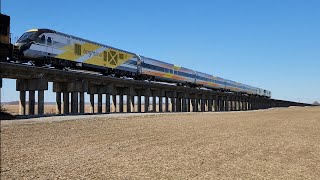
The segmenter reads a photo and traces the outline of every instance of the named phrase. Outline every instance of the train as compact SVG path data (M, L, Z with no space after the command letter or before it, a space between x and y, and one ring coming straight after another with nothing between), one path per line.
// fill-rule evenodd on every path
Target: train
M241 94L246 94L250 96L259 96L269 98L271 97L271 92L267 90L255 87L230 80L215 76L195 70L179 66L166 62L139 55L138 54L88 40L53 30L49 29L31 29L24 33L17 41L14 45L12 55L14 59L20 59L30 61L37 66L50 66L62 69L69 68L73 68L94 71L101 73L108 76L132 78L138 80L143 80L156 81L168 83L173 83L180 86L186 86L196 88L205 88L213 90Z
M12 48L11 40L10 35L10 16L8 16L4 14L0 13L0 61L3 59L5 59L10 56Z

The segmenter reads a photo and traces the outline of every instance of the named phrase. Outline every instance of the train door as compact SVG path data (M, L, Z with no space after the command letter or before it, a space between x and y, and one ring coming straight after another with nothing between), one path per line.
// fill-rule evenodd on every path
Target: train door
M42 34L44 35L40 36L40 38L38 42L37 41L38 48L39 46L39 51L40 51L42 56L47 56L47 52L45 51L47 51L46 38L46 34Z
M197 72L195 70L193 74L194 76L194 84L197 84Z
M46 39L46 48L47 56L52 56L53 50L53 34L49 34Z

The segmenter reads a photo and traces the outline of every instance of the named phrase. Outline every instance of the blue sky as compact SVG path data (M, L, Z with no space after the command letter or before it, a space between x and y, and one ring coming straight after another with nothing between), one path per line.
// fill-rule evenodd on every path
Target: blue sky
M50 1L36 0L22 1L2 0L2 12L11 16L11 30L13 37L20 36L28 29L37 28L48 28L77 36L157 59L165 61L250 85L271 90L274 98L295 101L307 102L320 101L320 7L320 1L316 0L228 0L222 1L218 0L180 1L167 0L155 1L140 0L132 1L94 1L65 1L60 0ZM6 79L3 83L2 101L18 100L18 93L14 92L16 82ZM54 101L55 97L51 94L46 97L46 101Z

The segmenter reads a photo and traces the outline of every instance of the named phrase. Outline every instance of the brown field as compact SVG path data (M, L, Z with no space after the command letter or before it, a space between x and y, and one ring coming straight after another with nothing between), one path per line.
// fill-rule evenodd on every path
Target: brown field
M65 120L70 117L41 118L15 121L1 121L1 179L320 179L320 107L310 107L308 108L286 108L244 112L165 114L134 115L118 115L114 114L97 116L93 116L83 119L73 116L73 120Z

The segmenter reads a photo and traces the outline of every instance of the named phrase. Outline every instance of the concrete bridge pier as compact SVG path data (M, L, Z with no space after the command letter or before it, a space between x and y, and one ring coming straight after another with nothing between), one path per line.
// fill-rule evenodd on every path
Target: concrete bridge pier
M114 110L113 112L117 112L117 95L113 94L112 95L112 106Z
M159 98L159 112L163 112L163 98L161 95Z
M167 95L165 98L165 112L169 112L169 99Z
M62 114L69 114L70 110L69 112L69 92L63 92L63 105Z
M224 97L225 96L221 96L220 99L220 107L221 105L220 109L222 109L219 111L225 111L225 106L224 102L225 104Z
M176 112L177 107L176 104L176 100L177 92L173 91L170 92L171 102L171 112Z
M192 112L195 112L196 110L195 105L196 103L194 98L191 99Z
M106 94L106 98L105 103L106 101L105 105L106 113L110 113L110 104L111 106L110 101L110 94L108 93Z
M195 103L195 112L199 112L199 100L196 96Z
M234 101L234 97L231 96L229 99L230 101L230 111L234 111L235 110Z
M153 112L157 112L157 107L156 109L157 104L157 100L156 102L157 98L156 96L153 96L152 101L152 110Z
M78 112L78 98L79 100L78 96L78 92L71 92L71 113L73 114L77 114Z
M205 100L205 95L203 95L205 94L201 95L201 112L205 112L205 104L206 98Z
M243 98L238 98L240 99L239 102L240 111L243 111L244 107L243 100Z
M138 96L137 106L139 107L137 107L138 111L138 113L141 113L142 111L142 97L140 93Z
M248 99L246 97L244 100L244 107L245 109L243 110L247 111L248 109Z
M102 112L102 93L98 93L98 103L97 101L98 105L97 107L97 111L100 115Z
M80 106L79 109L79 113L84 114L85 112L85 103L84 92L79 92L79 101L80 99L79 106Z
M181 112L181 98L177 97L176 100L176 112Z
M85 107L84 98L84 92L88 91L88 86L87 82L76 81L74 82L54 82L53 85L53 90L56 94L56 114L69 114L70 112L70 102L69 97L70 99L70 92L71 94L71 113L75 114L79 113L79 93L80 95L80 113L84 113L84 105ZM61 93L63 96L63 110L61 107Z
M129 113L134 112L134 108L135 110L134 105L134 96L130 95L127 94L127 101L126 99L127 105L127 113Z
M149 96L145 96L145 111L143 112L149 112Z
M44 115L44 90L48 90L48 81L44 79L17 79L16 82L16 90L21 92L20 93L19 110L19 114L22 115L26 115L26 91L29 91L29 101L28 114L30 115L34 115L35 113L35 92L38 91L38 114L42 115L43 113Z
M191 112L191 100L189 96L188 97L186 100L187 102L186 101L187 105L187 112Z
M211 94L208 99L208 110L209 112L213 111L213 102Z
M124 99L123 94L120 94L119 97L119 112L122 113L124 112L124 107L123 109L124 105Z
M182 112L187 112L188 111L187 104L188 106L187 101L187 97L185 94L182 100Z
M215 96L215 111L219 112L220 111L219 106L219 96Z

